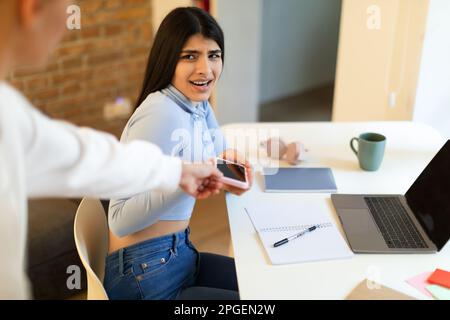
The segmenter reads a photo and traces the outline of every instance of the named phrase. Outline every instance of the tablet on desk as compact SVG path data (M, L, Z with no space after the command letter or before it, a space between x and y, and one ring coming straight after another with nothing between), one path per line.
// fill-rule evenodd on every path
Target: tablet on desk
M275 174L271 174L273 169L264 169L265 191L268 192L316 192L333 193L337 191L337 188L333 174L330 168L279 168Z

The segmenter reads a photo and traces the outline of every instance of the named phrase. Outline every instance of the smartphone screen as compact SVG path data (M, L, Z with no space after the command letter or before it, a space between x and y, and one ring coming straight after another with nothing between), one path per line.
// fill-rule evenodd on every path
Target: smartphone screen
M245 167L237 164L222 162L219 161L217 164L217 168L224 174L224 177L237 180L242 182L246 182L245 169Z

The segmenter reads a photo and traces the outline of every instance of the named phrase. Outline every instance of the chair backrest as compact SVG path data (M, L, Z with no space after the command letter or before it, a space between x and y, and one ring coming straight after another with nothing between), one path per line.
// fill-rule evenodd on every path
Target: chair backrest
M88 294L87 295L88 300L104 300L109 299L103 286L103 282L105 267L105 260L108 253L109 241L109 231L104 208L99 200L85 198L81 201L76 214L74 225L74 236L77 250L84 267L85 267L87 275Z

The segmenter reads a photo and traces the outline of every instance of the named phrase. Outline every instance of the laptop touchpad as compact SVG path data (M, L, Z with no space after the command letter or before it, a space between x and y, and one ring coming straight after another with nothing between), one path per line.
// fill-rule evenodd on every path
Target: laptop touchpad
M344 229L353 250L358 251L360 250L364 252L376 251L387 247L384 240L378 230L369 211L365 209L340 209L339 213Z

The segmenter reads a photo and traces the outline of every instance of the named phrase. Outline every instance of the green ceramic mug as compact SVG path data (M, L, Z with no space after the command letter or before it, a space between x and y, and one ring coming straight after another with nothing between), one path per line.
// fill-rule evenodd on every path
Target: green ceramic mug
M352 138L349 145L358 158L361 169L368 171L374 171L378 170L382 162L385 150L386 141L386 137L380 134L374 133L363 133L357 138ZM354 143L356 140L358 143L358 149L355 148Z

